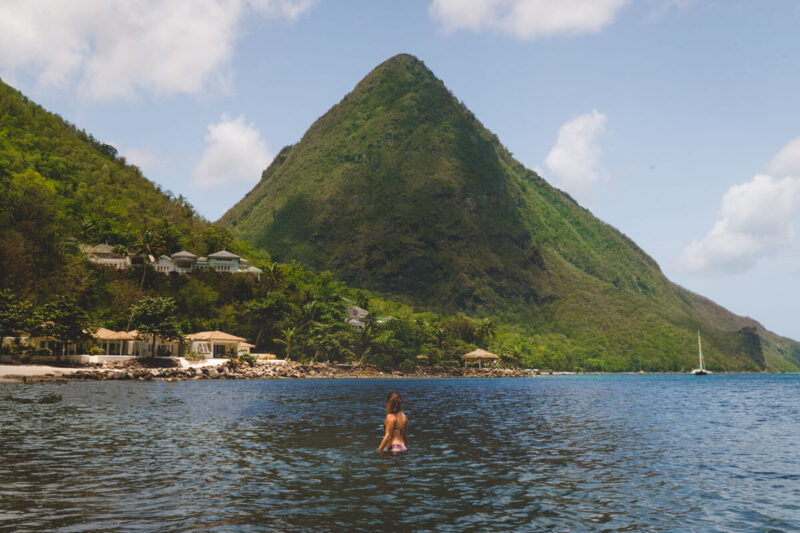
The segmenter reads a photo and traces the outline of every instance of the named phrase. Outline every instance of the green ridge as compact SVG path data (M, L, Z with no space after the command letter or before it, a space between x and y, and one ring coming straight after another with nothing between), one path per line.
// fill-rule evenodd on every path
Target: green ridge
M297 260L318 270L329 270L348 283L395 297L420 308L498 317L512 333L495 342L498 349L519 352L522 361L545 349L556 367L609 370L684 370L696 367L696 331L702 331L707 365L713 370L796 370L800 360L800 344L767 331L752 319L736 316L710 301L669 282L654 261L626 236L598 219L568 196L516 161L491 132L416 58L402 53L379 65L336 105L314 123L299 143L284 148L262 175L260 182L219 220L233 233L280 261Z

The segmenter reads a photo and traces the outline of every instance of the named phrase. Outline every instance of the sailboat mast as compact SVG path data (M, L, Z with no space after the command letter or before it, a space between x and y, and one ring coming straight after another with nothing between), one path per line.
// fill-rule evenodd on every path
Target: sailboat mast
M699 361L700 369L704 371L704 364L702 352L702 348L700 334L698 330L698 343Z

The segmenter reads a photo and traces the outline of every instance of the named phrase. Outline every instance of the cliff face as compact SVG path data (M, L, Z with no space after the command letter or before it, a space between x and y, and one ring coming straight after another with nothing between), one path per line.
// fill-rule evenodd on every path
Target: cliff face
M499 316L536 343L568 342L588 362L630 369L636 361L657 361L664 370L690 368L696 355L696 330L701 330L706 341L709 365L727 369L790 369L800 362L795 342L767 333L763 328L669 282L652 259L623 234L599 220L569 197L517 162L493 134L476 119L418 59L399 54L375 68L344 99L316 121L297 144L284 148L253 189L219 221L246 241L269 252L276 261L298 260L320 270L329 270L347 282L402 299L421 308Z

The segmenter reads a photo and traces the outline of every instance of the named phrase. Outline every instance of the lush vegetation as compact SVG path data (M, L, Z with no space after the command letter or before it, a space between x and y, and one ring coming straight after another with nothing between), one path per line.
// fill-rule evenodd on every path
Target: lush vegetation
M281 151L253 190L220 220L230 231L282 261L295 259L318 270L330 269L338 279L402 300L408 304L445 313L464 312L474 316L495 317L506 333L494 340L494 346L524 364L598 370L687 370L696 365L696 337L698 329L706 340L708 366L715 370L795 370L800 363L799 344L772 334L752 320L734 315L711 302L673 284L663 276L657 264L627 237L601 221L517 161L417 58L400 54L377 67L347 96L312 125L300 142Z
M77 250L77 243L106 243L117 246L121 251L156 255L186 249L202 255L226 248L255 260L268 257L249 249L222 227L215 226L197 216L191 205L181 196L165 191L145 178L137 167L127 164L114 147L103 143L43 109L6 84L0 82L0 235L0 287L13 288L18 294L35 299L52 294L59 294L65 286L81 285L85 276L84 262Z
M328 271L317 275L295 264L283 265L272 263L260 278L248 275L232 275L210 271L168 276L154 272L145 278L144 297L139 297L140 274L138 270L120 271L91 264L87 265L88 287L83 293L47 300L39 306L18 297L9 290L0 291L0 334L10 336L24 335L49 336L60 345L88 340L87 330L101 326L117 330L136 328L143 334L175 339L196 331L220 329L255 341L257 352L274 352L296 360L370 363L382 366L411 366L419 363L417 355L426 355L425 364L459 364L461 355L478 347L491 344L499 332L490 320L475 320L463 315L443 316L432 313L416 313L401 304L382 300L365 291L350 288L335 280ZM347 308L356 304L370 310L362 329L355 328L346 323ZM519 363L516 359L508 357L507 364Z
M702 330L711 369L794 370L800 362L799 346L666 281L653 261L628 239L603 223L518 163L418 60L402 55L381 66L312 127L300 143L281 152L256 188L223 219L230 229L204 221L183 198L158 188L114 150L0 83L0 335L31 334L64 343L85 341L91 328L159 330L167 338L213 328L245 337L262 350L305 360L370 362L381 365L411 365L424 354L429 364L456 364L462 354L480 346L499 354L506 364L572 370L682 370L694 366L696 330ZM261 277L200 272L180 276L159 274L139 260L130 271L118 271L95 265L79 251L78 244L105 242L139 257L188 249L200 255L225 248L243 255L265 270ZM346 325L346 308L353 303L371 311L363 330ZM293 262L295 258L314 267L313 271Z
M296 264L270 263L268 254L250 248L224 228L202 220L184 198L162 190L117 154L116 150L41 108L14 89L0 82L0 327L0 335L17 337L27 335L51 339L58 346L87 341L92 328L134 329L168 338L202 330L218 329L250 339L259 351L272 351L298 359L371 362L386 365L413 364L419 354L427 354L431 363L456 364L460 355L490 341L494 334L492 325L463 316L451 317L413 313L408 307L387 302L339 283L328 273L316 275ZM79 243L97 244L103 242L116 246L120 252L143 256L170 254L186 248L202 255L225 248L244 255L266 270L260 277L199 272L184 276L159 274L140 260L130 271L119 271L92 264L78 248ZM373 311L361 331L345 324L347 302L355 302ZM397 318L379 325L374 317L386 310Z

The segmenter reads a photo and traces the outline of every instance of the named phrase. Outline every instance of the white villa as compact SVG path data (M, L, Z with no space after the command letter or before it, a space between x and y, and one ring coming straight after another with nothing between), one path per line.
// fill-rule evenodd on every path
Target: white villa
M366 324L366 320L369 314L367 310L355 305L351 305L347 309L346 323L352 327L359 330L365 328ZM381 325L395 318L392 316L385 316L387 317L378 318L375 322L379 325Z
M246 353L250 354L250 350L254 345L247 343L246 339L219 331L205 331L185 336L186 340L190 342L189 350L203 355L207 358L219 358L234 355L240 355Z
M203 331L185 336L186 344L182 345L179 341L156 338L156 355L171 357L183 355L185 351L189 351L201 354L206 358L221 358L248 353L254 345L247 343L246 339L220 331ZM121 331L115 332L101 327L93 334L96 344L103 351L105 355L150 356L152 351L152 336L141 334L135 330L128 332Z
M211 254L207 257L200 257L188 251L184 250L170 256L162 255L156 259L148 255L149 261L157 272L168 274L174 272L181 274L187 273L197 270L206 270L211 269L217 272L234 273L246 273L258 276L262 273L262 270L252 265L248 260L226 250L222 250ZM97 264L123 270L131 268L131 256L116 253L113 246L106 244L92 246L81 244L80 248L87 256L89 260Z
M81 245L79 247L88 257L90 261L102 265L118 269L127 269L131 267L131 260L129 256L115 253L113 246L106 244L100 244L95 246Z
M347 315L346 322L352 327L358 329L362 329L365 327L365 323L366 319L369 314L367 310L355 305L352 305L347 308Z
M55 360L58 354L78 361L95 363L128 360L138 357L148 357L152 355L153 347L153 336L141 334L137 331L115 331L104 328L100 328L91 334L95 348L92 355L80 351L87 347L84 343L80 347L73 343L66 345L56 345L54 340L48 337L2 337L3 348L18 343L42 350L49 350L53 355L34 355L37 360L44 361ZM156 338L155 354L160 357L182 357L189 351L200 354L206 358L224 358L249 354L255 346L243 338L220 331L203 331L185 336L185 342ZM261 354L258 357L275 359L275 355ZM11 355L0 355L0 359L8 359Z
M186 273L198 270L213 270L217 272L234 273L248 273L258 276L262 272L260 268L254 267L248 260L225 250L211 254L207 257L199 257L187 251L178 252L170 256L162 255L152 264L157 272L168 274L172 272Z
M104 353L104 355L130 355L133 353L134 343L136 340L135 332L114 331L104 328L100 328L92 334L96 344Z

